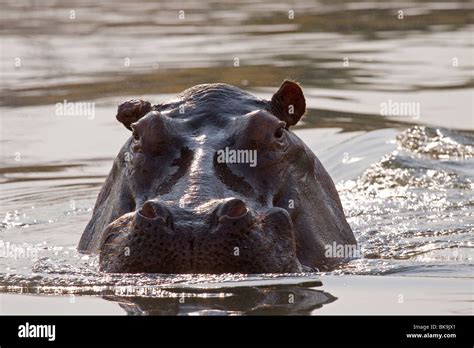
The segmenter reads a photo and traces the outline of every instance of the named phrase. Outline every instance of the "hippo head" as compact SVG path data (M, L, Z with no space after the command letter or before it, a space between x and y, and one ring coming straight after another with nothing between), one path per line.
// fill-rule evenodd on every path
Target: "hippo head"
M352 232L346 221L337 192L331 179L313 153L289 128L297 123L305 112L305 99L299 84L285 80L271 100L259 99L238 88L224 84L205 84L190 88L171 101L154 105L142 100L132 100L119 105L117 117L132 133L118 155L97 200L92 217L79 243L79 250L83 252L100 251L100 269L107 272L190 273L269 273L296 272L329 266L335 261L325 255L325 245L355 243Z

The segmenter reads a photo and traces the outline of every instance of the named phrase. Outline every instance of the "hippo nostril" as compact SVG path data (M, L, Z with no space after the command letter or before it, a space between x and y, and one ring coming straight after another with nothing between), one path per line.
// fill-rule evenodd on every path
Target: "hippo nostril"
M156 224L164 224L171 229L174 230L174 226L173 217L170 211L164 204L154 201L146 201L143 205L139 211L138 210L138 215L143 218L148 222L152 222L152 226L156 226Z
M145 203L139 211L140 214L145 217L151 219L155 219L157 216L156 212L153 206L150 202L145 202Z
M228 201L221 207L221 208L219 212L220 217L224 217L224 216L232 218L237 218L242 216L246 214L248 210L245 204L242 200L238 199L232 199Z
M235 204L228 210L226 215L230 216L231 217L238 217L243 215L247 210L247 209L244 203L243 202L239 202Z

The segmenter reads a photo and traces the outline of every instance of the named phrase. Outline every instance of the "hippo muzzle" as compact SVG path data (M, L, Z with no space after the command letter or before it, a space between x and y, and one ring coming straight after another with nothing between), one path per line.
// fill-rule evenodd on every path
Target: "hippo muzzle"
M211 214L202 216L192 215L178 207L168 207L157 201L147 201L140 210L123 216L108 226L100 244L100 262L104 271L133 273L145 271L155 273L266 273L297 272L302 270L296 255L295 239L291 219L286 210L279 208L272 208L259 214L248 208L241 199L232 199L218 205ZM175 223L179 219L193 223Z
M99 195L91 218L78 245L81 252L98 252L101 271L119 273L285 273L330 267L339 261L326 255L327 245L356 243L346 219L334 184L314 154L289 128L298 122L305 112L305 100L299 84L286 80L270 101L259 99L235 87L223 84L199 85L185 91L172 101L155 105L143 100L132 100L119 105L117 119L133 132L121 150Z

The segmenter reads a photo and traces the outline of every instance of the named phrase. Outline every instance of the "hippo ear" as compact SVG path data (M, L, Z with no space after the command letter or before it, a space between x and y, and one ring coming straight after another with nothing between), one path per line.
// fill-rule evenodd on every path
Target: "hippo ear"
M130 125L138 120L145 115L150 111L151 111L152 107L150 102L139 99L134 99L121 103L118 107L116 118L119 122L123 123L123 124L127 129L132 130Z
M275 116L276 116L287 124L287 128L296 124L304 114L306 110L306 104L304 95L298 83L286 79L281 85L278 91L273 96L271 100L271 110Z

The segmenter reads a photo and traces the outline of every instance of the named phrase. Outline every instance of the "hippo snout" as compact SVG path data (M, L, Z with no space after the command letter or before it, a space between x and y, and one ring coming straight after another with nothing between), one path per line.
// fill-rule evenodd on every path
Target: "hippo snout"
M136 273L145 270L155 273L218 273L243 272L247 273L274 272L300 272L300 265L297 260L293 228L289 214L284 209L274 208L261 212L249 207L242 199L232 198L219 204L213 209L199 215L182 208L154 200L147 201L133 213L126 214L109 225L100 246L100 266L103 271L119 273Z

